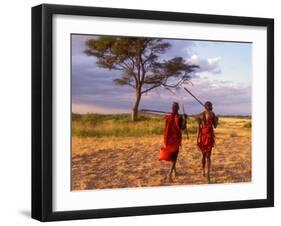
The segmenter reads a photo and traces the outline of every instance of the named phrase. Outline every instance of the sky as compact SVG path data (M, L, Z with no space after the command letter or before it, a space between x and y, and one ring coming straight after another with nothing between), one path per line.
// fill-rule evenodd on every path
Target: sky
M177 56L183 57L186 63L200 65L191 79L191 83L183 85L203 102L210 101L213 103L213 109L216 114L223 115L251 115L251 94L252 72L252 43L245 43L216 41L164 39L172 45L160 58L167 60ZM86 41L91 38L98 38L94 35L79 35L73 34L71 38L72 50L72 112L77 113L96 113L107 114L130 113L134 102L135 94L133 88L126 86L118 86L113 83L113 79L120 77L120 71L117 71L100 68L96 65L96 58L92 56L88 56L84 53ZM139 109L152 109L166 111L171 111L171 106L174 101L179 102L181 112L183 104L187 114L196 114L205 110L182 88L174 90L174 94L163 88L157 88L143 95L140 104Z

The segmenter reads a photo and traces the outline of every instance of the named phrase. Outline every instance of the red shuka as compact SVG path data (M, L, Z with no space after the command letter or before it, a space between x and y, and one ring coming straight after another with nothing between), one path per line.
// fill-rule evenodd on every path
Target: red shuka
M199 138L199 141L198 146L200 149L202 153L207 153L211 151L213 147L215 142L214 135L213 125L214 119L215 121L214 115L210 114L207 120L204 112L203 114L203 121L201 124L201 134Z
M162 147L160 151L159 160L173 161L173 157L172 155L179 150L179 148L181 145L182 136L181 131L182 130L180 116L177 114L170 114L166 116L166 123L164 133L164 143L165 147Z

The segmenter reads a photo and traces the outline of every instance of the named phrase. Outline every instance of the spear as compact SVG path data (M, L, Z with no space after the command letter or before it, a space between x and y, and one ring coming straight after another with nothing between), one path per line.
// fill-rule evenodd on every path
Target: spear
M170 112L161 111L157 110L149 109L140 109L140 112L157 113L166 114L170 114Z
M151 109L140 109L139 112L148 113L152 113L167 114L171 114L171 112L162 111Z
M198 100L198 103L204 107L205 107L203 103L193 94L186 88L184 86L185 91L189 93L197 102Z
M188 140L189 138L188 129L186 128L185 129L186 134ZM184 108L184 104L182 104L183 112L185 116L186 114Z
M184 86L185 91L189 93L198 103L204 107L205 107L203 103L193 94L186 88ZM199 138L200 137L201 131L201 129L199 128L197 136L197 143Z

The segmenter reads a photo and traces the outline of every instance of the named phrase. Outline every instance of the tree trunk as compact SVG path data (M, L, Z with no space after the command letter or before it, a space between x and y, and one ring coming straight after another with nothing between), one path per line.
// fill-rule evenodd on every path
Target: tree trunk
M136 99L132 109L132 121L137 121L138 117L138 109L141 98L141 93L140 89L137 89L136 92Z
M137 74L136 88L135 91L136 97L135 102L133 106L132 113L132 121L134 121L134 122L138 120L138 109L141 97L141 80L140 76L141 70L141 56L140 45L140 41L138 41L137 52L136 62L137 68L138 73Z

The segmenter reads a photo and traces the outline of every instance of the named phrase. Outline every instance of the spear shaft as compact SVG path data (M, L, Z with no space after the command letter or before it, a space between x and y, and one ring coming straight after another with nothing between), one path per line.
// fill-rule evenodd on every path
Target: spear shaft
M140 112L149 113L156 113L167 114L171 114L171 112L162 111L150 109L140 109ZM181 115L180 113L179 115Z
M194 95L186 88L184 86L185 91L189 93L197 102L198 100L198 103L204 107L205 107L203 103Z
M185 130L187 138L188 140L189 138L189 136L187 127L186 126ZM182 104L183 112L184 115L186 115L184 107L184 104Z
M150 113L148 112L155 113L169 114L171 113L169 112L161 111L157 110L147 109L141 109L140 112L146 112Z

